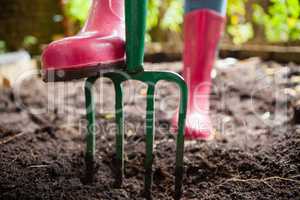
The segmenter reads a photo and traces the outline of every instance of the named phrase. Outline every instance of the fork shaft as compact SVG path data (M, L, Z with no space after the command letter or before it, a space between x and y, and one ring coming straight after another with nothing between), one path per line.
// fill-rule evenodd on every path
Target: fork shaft
M135 73L143 71L144 53L144 46L146 26L147 4L147 0L125 0L125 9L126 31L126 65L127 63L126 70L130 73Z

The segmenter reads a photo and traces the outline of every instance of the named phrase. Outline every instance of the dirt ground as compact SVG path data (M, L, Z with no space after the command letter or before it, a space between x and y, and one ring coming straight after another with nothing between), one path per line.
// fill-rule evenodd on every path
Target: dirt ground
M30 78L22 82L19 89L2 89L0 96L0 199L6 200L15 199L142 199L143 181L143 164L145 147L144 140L145 104L145 86L139 83L126 84L126 138L125 149L126 153L124 186L120 189L113 188L114 178L115 129L114 122L114 92L112 83L107 80L100 80L97 85L97 149L96 164L97 168L94 183L85 185L84 143L85 125L84 94L82 81L65 84L61 83L47 85L38 78ZM205 142L197 141L186 141L185 158L185 170L183 199L240 199L300 199L300 126L293 117L293 113L300 96L300 67L293 64L281 65L274 62L262 62L258 59L253 58L231 64L225 60L219 62L213 74L214 85L211 97L211 114L216 132L214 140ZM172 199L174 186L175 137L170 128L170 122L177 106L178 92L176 86L162 81L158 88L156 100L156 133L153 195L154 199ZM151 64L147 63L147 69L171 69L181 72L181 63L173 63Z

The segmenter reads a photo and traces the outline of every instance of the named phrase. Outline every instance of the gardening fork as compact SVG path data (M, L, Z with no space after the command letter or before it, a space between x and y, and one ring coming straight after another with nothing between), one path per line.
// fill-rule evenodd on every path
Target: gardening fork
M180 199L182 192L183 166L184 142L184 132L188 93L187 87L185 82L181 76L175 73L167 71L144 71L143 67L145 34L147 7L147 0L125 0L126 41L126 65L124 69L104 72L95 77L91 77L86 80L85 89L87 117L88 124L86 140L87 144L86 149L86 159L87 163L93 163L95 154L96 134L95 125L95 105L93 93L93 86L97 79L101 77L105 77L111 79L114 85L115 91L115 113L117 127L116 134L116 141L117 181L118 185L121 186L124 173L124 139L123 86L123 82L130 80L137 80L147 84L147 101L146 124L146 147L145 170L145 177L144 190L146 199L152 199L151 194L153 178L152 166L153 162L153 149L155 126L154 120L155 116L154 108L155 106L154 93L157 82L164 80L176 83L180 89L180 102L179 111L178 130L176 152L175 190L175 199Z

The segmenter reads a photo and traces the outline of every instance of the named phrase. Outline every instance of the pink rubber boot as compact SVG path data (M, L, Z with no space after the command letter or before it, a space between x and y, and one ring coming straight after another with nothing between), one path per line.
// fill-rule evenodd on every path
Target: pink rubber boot
M206 140L211 137L213 130L209 115L209 97L211 89L211 70L214 63L218 45L223 29L225 22L225 17L212 10L206 9L200 9L198 10L192 11L186 14L184 20L184 54L183 52L184 68L183 75L187 83L189 91L189 98L186 122L185 135L186 139L202 139ZM177 124L177 119L175 116L172 124Z
M82 30L75 36L56 41L47 46L42 55L43 77L45 81L64 81L79 78L87 77L95 75L102 69L107 68L119 68L124 64L125 46L125 33L124 10L124 1L118 0L93 0L88 20Z

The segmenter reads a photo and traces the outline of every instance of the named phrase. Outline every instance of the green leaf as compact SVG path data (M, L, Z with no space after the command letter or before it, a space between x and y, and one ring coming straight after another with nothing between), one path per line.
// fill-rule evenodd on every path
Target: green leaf
M38 39L34 36L31 35L24 37L23 42L23 47L28 48L38 43Z
M253 14L253 21L258 24L262 25L266 23L266 15L263 8L259 5L257 4L253 4L252 6L254 11Z
M234 45L235 44L242 44L246 42L254 36L253 28L251 23L244 23L246 24L233 25L235 26L229 25L228 28L228 32L233 38Z
M183 20L183 9L182 2L177 0L178 1L172 1L168 7L163 19L162 20L161 27L164 29L170 29L171 31L178 32L180 31L180 24L182 24Z
M6 45L5 41L0 40L0 53L5 53L6 51Z
M65 7L67 16L71 17L74 21L75 20L79 21L81 25L83 25L88 15L89 7L90 9L91 0L68 0Z

